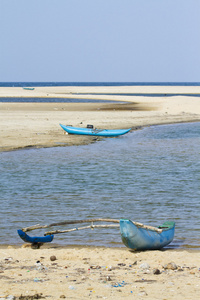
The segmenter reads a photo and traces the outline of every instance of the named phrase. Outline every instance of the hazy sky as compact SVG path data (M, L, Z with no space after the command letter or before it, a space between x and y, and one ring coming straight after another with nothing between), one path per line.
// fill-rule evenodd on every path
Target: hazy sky
M39 81L88 82L92 81L101 82L200 82L200 0L0 0L0 81Z

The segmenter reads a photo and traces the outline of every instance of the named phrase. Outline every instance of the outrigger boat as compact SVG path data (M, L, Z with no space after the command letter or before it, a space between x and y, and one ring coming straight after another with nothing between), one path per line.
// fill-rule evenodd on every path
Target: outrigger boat
M113 130L105 129L99 129L93 128L93 125L87 125L87 128L75 127L70 126L72 125L67 125L67 126L60 124L61 128L67 132L68 134L85 135L93 136L110 137L115 137L126 134L127 133L131 130L131 128L127 129L111 129Z
M155 250L160 249L170 243L173 239L174 235L175 223L170 221L166 222L161 226L157 228L155 227L144 225L144 224L123 219L119 220L113 219L104 219L92 219L78 220L66 221L58 223L54 223L47 225L41 225L39 224L18 230L18 234L22 240L28 243L35 244L41 244L45 243L52 242L55 234L68 233L74 231L86 229L103 228L120 228L121 235L122 241L126 247L131 249L140 251L145 250ZM29 236L26 232L38 229L43 229L52 227L60 225L60 226L72 224L77 224L80 223L91 223L91 225L69 229L63 230L56 230L45 232L44 236L40 237L33 237ZM116 223L114 224L100 224L94 225L95 222Z

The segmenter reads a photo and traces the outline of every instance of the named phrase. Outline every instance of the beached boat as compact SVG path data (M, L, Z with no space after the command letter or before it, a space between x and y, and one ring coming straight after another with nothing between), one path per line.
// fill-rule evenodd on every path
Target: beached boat
M24 87L22 88L25 90L34 90L36 88Z
M23 241L33 244L37 244L51 242L56 234L60 234L83 230L87 229L102 228L120 228L121 235L123 243L129 248L135 250L152 250L159 249L165 246L170 243L173 239L174 235L175 223L173 222L166 222L161 226L157 228L128 220L123 219L119 220L115 219L108 219L101 218L97 219L71 220L69 220L57 223L53 223L48 225L43 225L37 224L29 227L23 228L18 230L18 234ZM56 230L52 230L44 233L44 236L38 237L39 236L32 237L25 232L40 229L44 229L53 227L57 226L61 226L73 224L80 224L83 223L91 223L91 225L82 226L69 229ZM100 224L94 225L95 222L116 223L114 224Z
M77 127L67 126L60 124L63 130L70 134L83 135L97 136L108 137L114 137L126 134L127 133L131 130L131 128L127 129L115 129L111 130L107 129L96 129L91 125L86 128Z
M145 250L158 250L164 247L170 243L173 240L174 236L175 227L175 223L170 221L165 222L163 225L157 228L156 227L146 226L140 223L136 223L129 220L124 219L120 219L120 227L121 237L123 242L125 246L131 249L136 251Z

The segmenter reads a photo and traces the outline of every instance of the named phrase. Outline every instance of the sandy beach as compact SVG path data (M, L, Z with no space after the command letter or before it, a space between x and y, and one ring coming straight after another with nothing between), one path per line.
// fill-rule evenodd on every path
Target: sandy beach
M0 299L109 299L158 299L166 300L199 299L200 291L200 252L196 251L168 249L164 251L131 252L124 245L120 248L111 248L78 246L62 247L51 244L48 247L44 245L39 249L33 249L28 245L22 243L18 246L5 246L0 248ZM37 87L33 90L26 90L22 88L0 87L0 97L26 97L93 99L117 101L113 103L106 102L92 103L22 103L0 102L0 151L8 151L34 147L38 148L87 144L98 141L93 137L86 137L66 135L58 123L84 127L92 123L94 127L110 129L125 128L139 129L145 126L186 122L200 122L200 97L194 97L200 93L200 87L175 87L166 86L164 87ZM165 98L163 97L114 95L127 93L166 94ZM180 95L168 97L168 94L179 94L190 94L190 96Z
M97 128L113 129L136 128L150 125L200 121L200 97L195 97L195 95L200 93L200 87L136 87L126 87L37 87L33 90L28 90L18 87L0 87L0 97L21 97L62 98L91 99L117 101L113 103L19 103L0 102L0 151L6 151L28 147L50 147L86 144L96 141L95 137L83 137L66 135L59 125L59 123L67 125L86 127L88 124L92 124ZM163 93L167 94L176 93L185 93L194 94L194 96L150 97L151 96L120 96L114 94L125 93L140 93L150 94Z
M52 246L48 249L39 249L35 250L28 248L18 248L0 249L0 276L1 280L0 295L0 299L97 299L168 299L198 299L200 292L200 256L199 252L180 251L170 250L162 251L132 252L125 248L80 247L58 248Z

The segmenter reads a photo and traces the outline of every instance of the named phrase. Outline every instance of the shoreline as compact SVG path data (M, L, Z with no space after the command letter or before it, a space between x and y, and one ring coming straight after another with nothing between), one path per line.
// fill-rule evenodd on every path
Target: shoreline
M115 246L107 245L109 246L102 245L98 245L78 244L60 244L55 242L51 243L46 243L42 244L40 248L31 247L31 244L22 241L21 243L15 244L8 243L6 244L0 244L0 250L7 249L16 249L16 250L24 248L32 249L32 251L37 251L47 249L55 249L59 250L66 249L92 249L90 250L99 249L110 249L122 251L126 250L132 253L144 253L157 251L160 252L177 252L200 253L200 246L199 248L195 247L190 248L190 247L181 248L177 247L169 247L170 244L167 246L159 250L155 250L137 251L131 250L124 245L122 241L120 246Z
M51 248L58 249L69 249L73 248L82 249L82 248L87 249L92 249L101 248L108 249L106 248L119 250L126 249L129 251L131 250L126 247L122 242L121 246L107 245L109 246L102 245L98 245L92 244L94 245L80 244L62 244L57 243L53 242L55 243L47 243L42 245L40 249L53 249ZM200 246L189 246L181 248L177 246L178 247L166 247L160 250L161 252L164 251L168 251L183 252L185 251L191 253L200 253ZM31 244L28 244L22 241L21 243L13 244L12 243L0 244L0 249L10 249L31 248ZM143 252L141 251L133 252L135 253Z
M0 146L0 153L3 152L10 152L24 150L39 149L50 148L61 147L78 146L87 145L98 142L99 141L106 138L118 138L116 137L107 137L87 138L81 137L83 138L78 141L72 141L68 140L68 142L60 142L56 145L48 145L50 144L43 145L45 144L37 145L39 144L32 145L20 146L16 147L16 146L1 147L1 143ZM133 128L129 131L132 132L138 130L142 130L147 127L156 126L169 125L178 124L182 124L199 123L200 121L200 120L196 119L198 120L182 121L173 122L165 123L160 123L147 125L139 126L131 127ZM68 133L63 133L66 134Z

